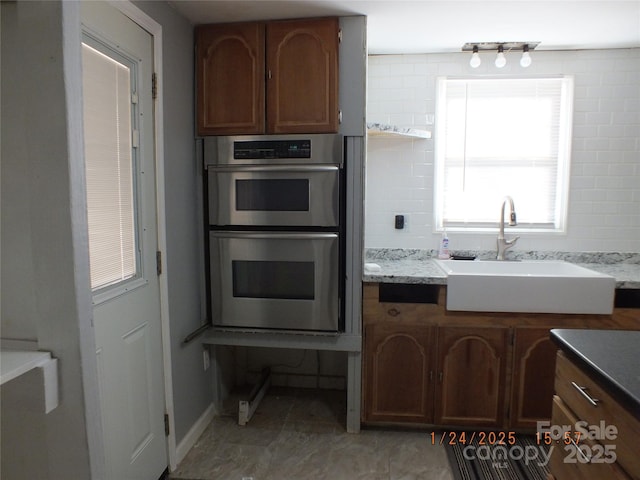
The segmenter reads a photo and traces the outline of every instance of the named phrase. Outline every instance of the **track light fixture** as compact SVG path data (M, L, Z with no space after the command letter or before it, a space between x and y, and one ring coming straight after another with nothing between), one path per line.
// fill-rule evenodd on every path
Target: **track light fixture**
M503 68L506 64L506 58L503 52L504 50L503 46L499 44L498 48L498 52L494 63L497 68Z
M478 51L478 46L474 45L473 50L472 56L469 63L472 68L476 68L480 66L481 62L481 60Z
M520 65L524 68L528 67L531 65L532 61L531 57L529 53L529 46L524 44L523 48L523 52L522 56L520 60Z
M502 68L508 63L504 52L515 51L523 51L520 61L520 65L524 68L529 67L532 63L532 59L529 52L537 47L540 42L478 42L476 43L465 43L462 48L462 51L471 51L472 55L469 63L470 67L475 68L479 67L482 62L478 51L497 51L497 55L495 59L494 63L497 68Z

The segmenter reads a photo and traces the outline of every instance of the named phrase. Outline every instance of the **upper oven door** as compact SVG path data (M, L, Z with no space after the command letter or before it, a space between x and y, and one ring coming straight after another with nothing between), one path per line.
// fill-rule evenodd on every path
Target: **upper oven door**
M278 166L245 166L208 168L208 196L209 224L219 226L236 226L337 227L339 223L339 169L336 165Z

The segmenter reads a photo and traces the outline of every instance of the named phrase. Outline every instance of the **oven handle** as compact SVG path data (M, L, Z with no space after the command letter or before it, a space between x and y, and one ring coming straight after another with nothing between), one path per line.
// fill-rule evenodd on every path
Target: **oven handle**
M287 232L250 232L228 231L211 231L210 236L217 238L232 238L255 239L292 239L296 240L317 239L338 239L338 233L318 233L312 232L308 233L302 232L291 233Z
M271 165L267 166L259 165L239 165L237 166L229 166L217 167L209 166L208 169L214 172L221 172L225 173L230 172L281 172L316 172L339 171L339 165Z

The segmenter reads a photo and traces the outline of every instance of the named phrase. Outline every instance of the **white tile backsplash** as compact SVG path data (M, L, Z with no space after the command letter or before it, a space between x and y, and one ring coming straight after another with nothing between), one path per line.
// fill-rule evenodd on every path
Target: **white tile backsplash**
M515 250L598 251L640 252L640 49L616 49L618 50L532 51L533 65L525 70L518 65L519 54L507 53L508 65L499 72L493 65L493 55L481 53L482 63L478 69L469 68L467 53L369 56L367 120L429 130L437 128L438 119L434 118L436 95L435 87L437 75L511 75L564 74L575 75L574 115L568 225L566 234L522 234ZM433 232L434 139L404 139L376 137L368 139L365 242L366 248L405 248L436 249L441 236ZM496 233L476 234L449 233L451 249L494 249ZM398 213L406 216L406 229L394 229L394 218ZM500 205L495 205L497 218Z

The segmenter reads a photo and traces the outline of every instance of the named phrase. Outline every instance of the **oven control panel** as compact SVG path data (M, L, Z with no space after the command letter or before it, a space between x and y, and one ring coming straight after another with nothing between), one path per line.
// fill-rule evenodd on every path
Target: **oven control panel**
M343 164L344 143L341 134L293 134L291 135L254 135L204 137L202 146L204 169L215 168L227 168L231 166L251 166L302 165L306 166L315 165L333 165L342 168Z
M233 153L234 159L278 159L297 158L302 159L311 158L311 140L305 139L300 140L265 140L243 141L235 141L233 145Z

